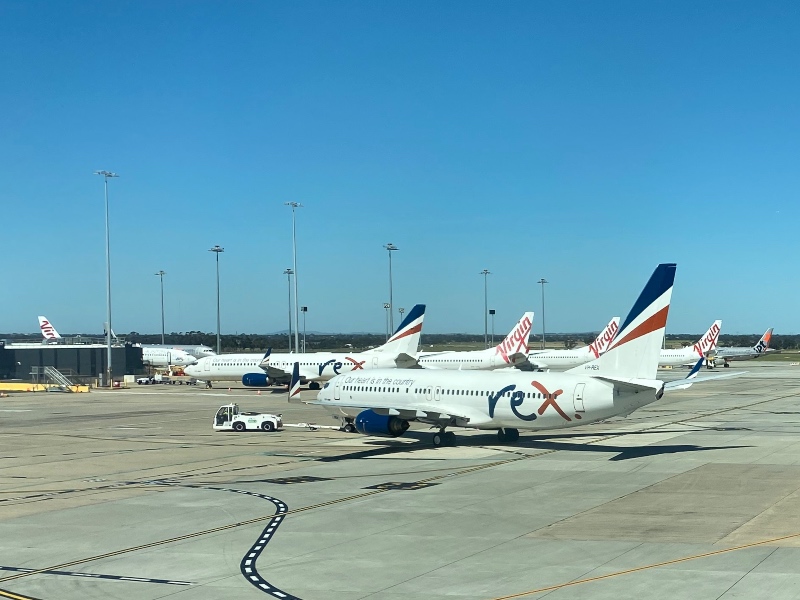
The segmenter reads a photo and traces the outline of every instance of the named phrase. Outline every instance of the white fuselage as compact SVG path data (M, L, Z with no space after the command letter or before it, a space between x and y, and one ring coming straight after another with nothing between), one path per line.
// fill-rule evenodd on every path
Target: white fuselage
M291 374L294 362L299 363L301 378L306 381L325 381L339 374L362 370L394 366L396 357L392 354L383 354L359 353L347 354L320 352L321 353L272 354L265 363L263 354L225 354L202 358L194 365L185 370L186 374L207 381L241 381L244 374L269 372L267 368L271 366L285 373L276 378L288 378Z
M187 366L196 363L197 359L182 350L178 350L146 346L142 346L142 356L143 362L155 367L182 366Z
M679 366L692 363L696 363L702 356L695 347L685 347L677 349L661 349L658 366Z
M182 345L178 344L174 345L164 344L143 344L142 347L145 347L157 349L180 350L198 359L208 356L214 356L217 354L210 347L202 345Z
M492 370L512 366L511 357L507 360L493 348L487 350L455 352L424 352L417 355L417 363L424 368L450 370Z
M379 370L372 373L343 375L327 383L319 393L317 403L349 417L355 417L362 411L377 406L394 406L394 413L381 412L410 420L414 419L424 422L441 422L441 416L456 415L455 425L483 429L515 428L532 430L570 427L598 421L619 415L627 415L637 409L654 401L662 385L660 381L647 382L654 389L643 391L588 376L558 373L494 372L458 372L446 373L422 370L405 370L397 371Z
M570 368L584 364L594 360L598 357L586 347L572 350L542 350L528 353L528 362L535 367L542 369L565 369Z

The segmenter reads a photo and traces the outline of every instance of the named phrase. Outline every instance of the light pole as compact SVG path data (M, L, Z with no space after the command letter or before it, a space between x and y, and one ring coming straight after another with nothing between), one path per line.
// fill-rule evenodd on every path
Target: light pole
M161 321L162 327L161 340L161 344L164 345L165 343L165 329L164 306L164 296L163 277L166 273L162 270L154 274L160 277L161 299Z
M489 348L488 347L488 275L492 273L488 269L484 269L479 273L484 276L484 294L485 298L484 314L485 328L484 339L485 347Z
M107 369L106 378L108 387L112 387L112 361L111 308L111 279L110 256L109 204L108 199L108 179L119 177L115 173L105 170L99 170L94 172L95 175L100 175L104 177L105 204L105 241L107 288L106 292L107 300L107 329L106 333L107 351Z
M386 312L386 338L388 342L391 334L390 331L390 324L391 303L384 303L383 306Z
M383 246L388 251L389 259L389 332L389 336L394 331L393 320L393 298L392 265L392 252L399 250L393 243L389 243Z
M303 339L302 350L304 354L306 351L306 315L308 310L308 306L302 306L301 311L303 314Z
M217 354L221 354L220 325L220 288L219 265L219 254L225 251L221 246L216 245L208 251L214 252L216 257L216 282L217 314L217 332L216 336Z
M289 353L293 352L292 351L292 289L291 279L294 272L291 268L287 268L283 273L287 275L288 289L288 320L289 324L288 331L288 341Z
M489 314L491 317L491 343L493 347L494 345L495 323L495 321L494 317L496 313L495 309L489 309Z
M546 348L545 347L545 287L544 289L545 284L549 283L546 279L542 278L536 283L541 284L542 288L542 349Z
M296 224L295 215L296 209L302 207L303 205L297 202L285 202L284 204L291 207L292 211L292 234L293 256L294 291L295 333L295 337L294 341L295 345L295 351L298 351L299 347L299 322L298 299L297 261L296 252Z
M403 320L403 316L405 311L405 309L401 307L398 310L400 317L400 321L402 325Z

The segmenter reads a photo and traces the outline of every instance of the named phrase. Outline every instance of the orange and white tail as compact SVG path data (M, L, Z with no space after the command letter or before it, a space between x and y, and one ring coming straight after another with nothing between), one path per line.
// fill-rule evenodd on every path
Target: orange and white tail
M773 328L769 328L764 334L759 341L753 348L753 349L757 354L761 354L766 352L769 348L770 341L772 336Z
M620 317L613 317L613 318L592 343L587 347L587 352L596 359L607 350L619 331Z
M62 336L58 333L45 316L38 316L39 325L43 336L46 339L61 339Z
M705 357L708 353L716 348L721 330L722 320L716 320L704 335L693 346L693 348L698 357Z
M533 312L526 312L511 331L501 343L496 346L495 354L501 356L504 362L508 364L515 364L514 355L520 354L527 356L529 349L529 339L532 329Z

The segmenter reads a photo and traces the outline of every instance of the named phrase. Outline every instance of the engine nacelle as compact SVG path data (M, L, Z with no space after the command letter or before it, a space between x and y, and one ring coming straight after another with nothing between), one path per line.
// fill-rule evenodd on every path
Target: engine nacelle
M266 387L270 385L268 376L264 373L249 373L242 376L242 385L249 387Z
M387 437L397 437L403 435L409 427L408 421L394 416L377 414L371 410L364 410L355 419L354 424L358 432L362 434L369 435Z

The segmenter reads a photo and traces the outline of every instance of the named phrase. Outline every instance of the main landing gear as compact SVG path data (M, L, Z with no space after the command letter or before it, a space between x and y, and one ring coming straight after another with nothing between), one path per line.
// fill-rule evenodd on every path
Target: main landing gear
M449 446L455 445L456 441L456 435L452 432L448 432L442 429L436 433L432 436L432 443L434 447Z
M341 431L348 433L356 433L357 430L354 424L353 419L346 419L343 423L341 427Z
M498 441L501 443L512 443L518 441L519 437L519 430L512 428L498 429Z

